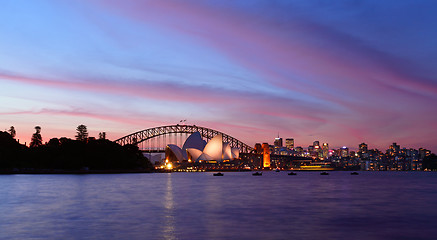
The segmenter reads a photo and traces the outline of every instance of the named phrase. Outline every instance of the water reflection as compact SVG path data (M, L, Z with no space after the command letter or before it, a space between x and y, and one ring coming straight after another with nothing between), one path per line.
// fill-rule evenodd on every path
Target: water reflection
M414 173L364 172L354 178L347 172L334 172L328 176L321 177L318 173L301 173L291 178L285 173L265 172L261 178L254 177L249 173L229 173L219 179L208 173L136 174L106 175L46 175L0 176L0 239L153 239L327 239L435 239L437 232L433 221L437 216L435 201L437 197L437 174L421 172Z
M167 174L167 178L165 191L164 204L164 222L163 235L164 239L169 240L171 240L176 239L175 228L174 204L173 192L172 179L172 174Z

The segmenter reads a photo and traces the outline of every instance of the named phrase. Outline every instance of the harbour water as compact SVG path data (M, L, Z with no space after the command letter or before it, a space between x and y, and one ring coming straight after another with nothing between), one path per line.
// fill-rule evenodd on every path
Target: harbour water
M213 176L212 172L194 173L63 175L0 175L0 239L434 239L437 234L437 172L361 172L356 177L347 172L335 172L323 177L317 172L300 172L295 176L290 176L285 172L264 172L262 176L252 176L251 172L225 172L223 176Z

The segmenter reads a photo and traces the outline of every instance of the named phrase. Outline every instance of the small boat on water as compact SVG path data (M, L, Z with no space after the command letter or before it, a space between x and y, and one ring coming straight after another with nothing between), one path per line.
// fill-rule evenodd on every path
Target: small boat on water
M280 169L278 168L276 168L275 172L280 172Z
M255 176L262 176L262 172L256 172L251 175Z
M220 172L216 173L214 173L213 176L223 176L224 174Z
M359 175L359 173L357 172L352 172L349 174L354 175Z
M297 175L297 173L293 172L289 172L288 175Z
M329 175L329 173L327 172L321 172L320 175Z

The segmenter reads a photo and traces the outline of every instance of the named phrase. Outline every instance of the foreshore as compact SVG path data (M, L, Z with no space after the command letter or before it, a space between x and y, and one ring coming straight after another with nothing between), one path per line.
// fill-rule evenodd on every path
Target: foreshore
M141 169L126 170L122 169L118 169L96 170L89 170L85 169L77 170L73 170L51 169L7 169L5 170L0 170L0 175L22 174L117 174L138 173L153 173L154 171L147 170Z

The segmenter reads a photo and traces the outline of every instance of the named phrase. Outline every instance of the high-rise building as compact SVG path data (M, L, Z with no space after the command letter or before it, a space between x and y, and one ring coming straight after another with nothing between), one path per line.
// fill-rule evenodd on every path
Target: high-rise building
M319 141L314 141L313 144L314 148L315 147L320 145Z
M344 148L343 146L340 150L341 154L341 157L349 157L349 149L348 148L344 146Z
M285 141L286 148L290 150L293 150L294 148L294 139L292 138L287 138Z
M359 152L362 153L367 153L368 149L368 145L364 143L361 143L359 146Z
M362 143L359 145L359 149L357 153L360 158L365 159L369 158L370 154L369 150L368 149L368 145L366 143Z
M269 168L270 166L270 152L269 145L268 143L264 143L262 144L263 152L263 167L265 168Z
M262 153L263 153L262 145L260 143L256 143L254 147L255 153L261 154Z
M322 157L325 159L327 159L329 154L329 147L328 143L323 143L322 148Z
M319 146L309 145L308 148L308 152L309 156L314 158L318 157L318 151L317 153Z
M283 147L283 143L282 138L278 137L279 138L275 138L274 145L276 147L280 147L278 148Z
M392 154L396 154L400 152L400 145L397 145L396 142L392 144L389 148L389 149Z

